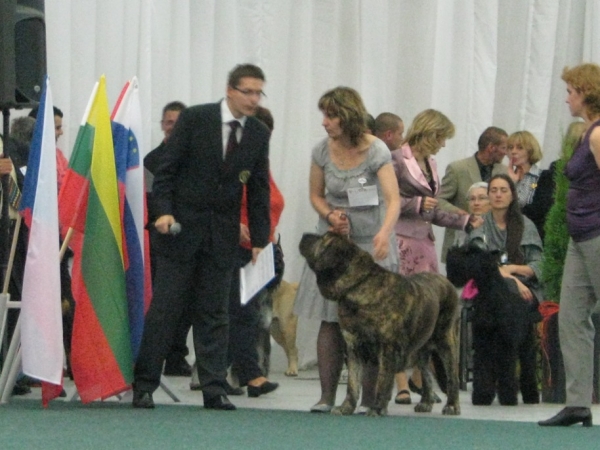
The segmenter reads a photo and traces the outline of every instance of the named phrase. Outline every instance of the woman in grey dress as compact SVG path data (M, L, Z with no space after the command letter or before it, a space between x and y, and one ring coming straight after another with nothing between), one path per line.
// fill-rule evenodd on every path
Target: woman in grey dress
M350 239L365 250L369 251L380 265L392 271L397 271L398 265L394 229L400 210L399 191L388 148L382 141L367 133L364 119L366 111L359 94L351 88L338 87L325 93L319 101L318 106L323 115L323 124L328 136L313 148L310 175L310 201L319 216L317 231L323 233L330 231L349 235ZM310 409L314 412L329 412L334 405L338 382L344 361L345 345L338 322L337 304L322 297L318 289L314 273L305 264L294 309L298 315L322 320L317 340L317 355L322 394L320 400ZM363 393L361 404L362 409L369 407L373 400L377 368L368 366L363 368Z

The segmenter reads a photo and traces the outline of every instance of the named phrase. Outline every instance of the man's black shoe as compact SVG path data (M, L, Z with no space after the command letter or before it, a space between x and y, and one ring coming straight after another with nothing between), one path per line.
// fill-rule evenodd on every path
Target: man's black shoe
M185 359L179 359L175 361L166 360L164 371L164 375L169 376L191 376L192 372L192 369Z
M228 396L240 396L245 394L244 389L240 387L235 387L231 386L228 382L224 387L225 391ZM202 390L201 387L200 383L190 383L190 390L194 391L198 391Z
M25 395L31 393L31 388L28 386L24 384L20 384L18 381L13 388L12 393L12 395Z
M138 391L134 390L133 395L132 407L136 408L151 409L155 408L155 405L153 401L152 394L146 391Z
M204 397L204 409L222 410L229 411L236 410L235 404L234 406L225 395L220 395L212 397Z
M244 395L244 390L240 387L234 387L227 383L225 387L225 390L227 395L238 396Z

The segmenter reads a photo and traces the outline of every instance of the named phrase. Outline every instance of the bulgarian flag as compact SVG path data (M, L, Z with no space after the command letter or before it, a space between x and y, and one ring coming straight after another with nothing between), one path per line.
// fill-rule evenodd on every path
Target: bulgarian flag
M148 231L144 228L147 220L146 199L144 180L143 155L140 150L144 148L142 140L141 112L137 77L134 77L131 81L126 83L120 95L111 117L117 174L119 188L121 216L123 227L126 281L132 354L135 361L141 344L145 314L150 304L152 293L150 270L149 241Z
M24 373L42 381L42 402L44 407L62 391L62 378L64 353L62 335L61 291L60 276L56 154L53 105L52 95L48 78L46 76L32 141L20 207L20 211L29 229L29 239L23 281L21 308L21 341Z
M83 403L109 397L129 389L133 379L133 361L130 340L123 248L122 228L119 204L119 196L112 134L105 80L103 75L94 90L83 119L59 198L60 219L64 228L73 227L75 231L71 243L75 255L73 263L72 286L76 303L72 347L71 362L74 380ZM72 211L76 217L68 215Z

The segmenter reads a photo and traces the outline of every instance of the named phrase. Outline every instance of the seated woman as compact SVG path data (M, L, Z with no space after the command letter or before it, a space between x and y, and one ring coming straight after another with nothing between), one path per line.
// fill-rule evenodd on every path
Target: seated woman
M490 204L488 194L488 183L481 181L472 184L469 188L466 196L469 214L477 216L482 216L490 210ZM458 246L463 245L466 241L469 234L465 231L456 230L454 245Z
M535 365L536 361L536 347L534 323L541 319L537 310L538 300L543 298L539 280L541 279L540 265L542 257L542 243L534 224L522 214L519 207L516 186L507 174L498 174L490 180L488 191L491 210L483 216L484 222L482 226L472 231L468 238L469 242L487 250L501 252L501 263L499 270L509 285L509 289L519 293L523 300L531 304L529 317L530 325L525 341L519 348L519 358L521 370L520 389L525 403L539 403ZM475 391L479 380L474 380L474 403L476 403ZM477 337L474 332L475 351L477 356Z

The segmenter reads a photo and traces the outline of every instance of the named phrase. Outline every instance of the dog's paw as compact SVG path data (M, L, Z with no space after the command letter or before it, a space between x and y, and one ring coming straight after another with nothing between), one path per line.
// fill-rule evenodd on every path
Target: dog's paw
M338 416L342 416L343 414L341 408L342 407L333 407L330 413L332 415Z
M417 404L414 409L415 412L423 412L428 413L432 411L433 404L431 403L425 403L421 402Z
M460 415L460 406L458 405L447 405L443 408L442 413L444 415Z
M354 411L354 407L350 405L343 403L342 405L335 407L331 410L331 414L334 415L342 416L352 415Z
M382 417L387 416L388 413L387 408L370 408L366 413L367 416L372 417Z
M293 368L288 368L284 373L285 376L290 377L294 377L298 376L298 370Z

